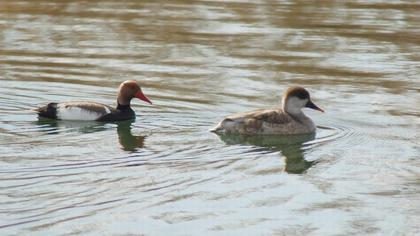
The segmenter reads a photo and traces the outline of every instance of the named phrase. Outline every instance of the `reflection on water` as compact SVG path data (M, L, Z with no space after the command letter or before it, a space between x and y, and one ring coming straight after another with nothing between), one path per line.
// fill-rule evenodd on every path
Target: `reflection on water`
M315 161L309 161L305 160L304 155L304 151L302 147L304 143L313 140L315 137L315 133L311 134L299 135L291 135L287 136L281 135L258 135L254 136L236 135L219 135L220 139L224 141L227 144L245 144L252 145L260 147L265 147L275 151L281 151L281 153L285 158L285 172L290 173L298 174L302 173L313 165Z
M143 147L146 136L137 135L133 135L132 132L132 127L133 121L122 121L117 123L117 127L118 139L122 149L126 151L135 151L138 149Z
M40 126L45 133L50 134L58 134L62 132L70 132L89 133L93 133L103 131L109 129L109 127L107 127L107 123L91 121L67 121L55 120L41 117L36 121L36 125ZM117 128L118 140L122 150L129 151L134 151L138 149L143 147L146 136L136 135L132 135L132 124L134 124L134 120L126 120L128 121L115 122Z
M48 134L57 134L67 132L92 133L106 130L105 123L96 122L92 121L64 121L45 118L41 117L34 123L42 128Z

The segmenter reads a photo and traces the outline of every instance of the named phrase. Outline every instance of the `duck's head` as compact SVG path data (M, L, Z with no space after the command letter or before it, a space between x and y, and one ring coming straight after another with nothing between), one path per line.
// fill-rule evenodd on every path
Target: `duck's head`
M132 98L137 98L144 101L149 103L152 104L152 103L143 93L141 89L141 88L136 81L132 80L127 80L120 84L119 89L118 96L117 100L120 105L129 105Z
M309 92L305 89L302 87L298 86L294 86L287 89L283 96L282 103L282 107L284 111L290 114L295 115L302 113L301 109L305 107L324 112L323 110L316 105L311 101Z

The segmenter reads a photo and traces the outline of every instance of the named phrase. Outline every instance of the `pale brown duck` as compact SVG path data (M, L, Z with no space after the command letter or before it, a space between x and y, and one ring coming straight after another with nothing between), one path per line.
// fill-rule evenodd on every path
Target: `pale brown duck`
M281 108L271 109L261 109L249 112L235 114L225 117L217 126L210 130L210 131L221 134L243 134L247 135L266 134L305 134L315 132L316 127L313 121L303 113L301 109L305 107L317 110L322 112L324 111L311 101L309 92L301 86L295 86L287 89L283 96Z

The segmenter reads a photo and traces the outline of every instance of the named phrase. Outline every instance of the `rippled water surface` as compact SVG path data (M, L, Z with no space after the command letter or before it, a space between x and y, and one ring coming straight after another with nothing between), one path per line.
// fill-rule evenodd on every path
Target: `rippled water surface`
M416 1L211 1L135 1L77 1L0 0L0 235L67 235L71 234L114 235L381 235L420 235L420 81L420 3ZM305 111L318 125L316 136L266 137L217 136L207 131L224 116L236 112L274 106L279 103L282 91L295 83L304 86L310 91L314 101L327 112ZM53 101L92 100L107 104L115 104L118 84L127 79L136 79L154 103L153 107L138 100L132 103L138 117L133 122L107 123L39 120L31 109Z

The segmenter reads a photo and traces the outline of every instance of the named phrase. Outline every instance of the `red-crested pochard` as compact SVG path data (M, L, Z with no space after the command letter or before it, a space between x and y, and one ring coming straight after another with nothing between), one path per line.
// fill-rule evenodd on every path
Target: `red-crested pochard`
M323 110L317 106L311 101L309 92L302 87L296 86L287 89L283 96L281 108L273 109L264 109L243 113L236 114L225 117L217 126L209 131L222 134L243 134L247 135L264 134L305 134L315 132L316 127L312 120L303 113L301 109L305 107L317 110L323 112Z
M151 104L152 103L143 93L137 82L132 80L122 82L119 88L117 102L117 107L115 108L102 104L94 102L88 102L78 101L58 103L50 103L42 107L37 108L36 110L39 116L42 117L60 120L73 120L96 121L119 121L133 119L135 118L135 112L131 109L130 104L132 98L137 98Z

